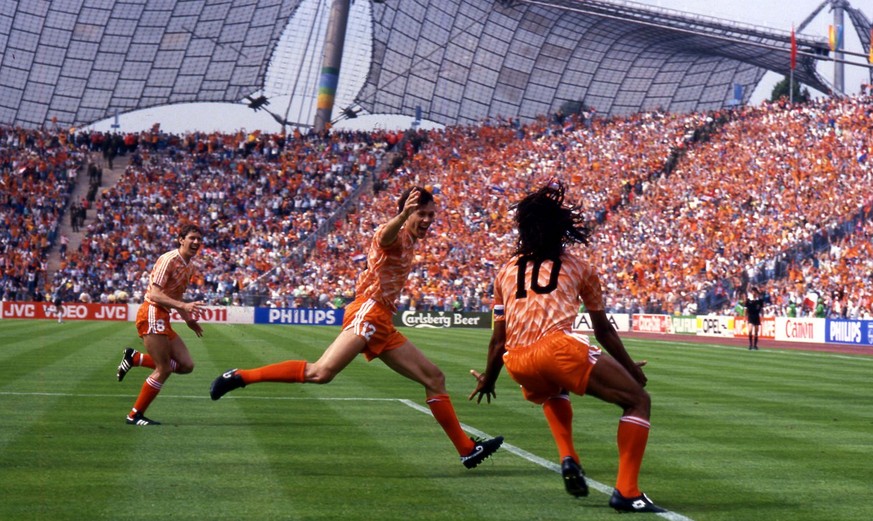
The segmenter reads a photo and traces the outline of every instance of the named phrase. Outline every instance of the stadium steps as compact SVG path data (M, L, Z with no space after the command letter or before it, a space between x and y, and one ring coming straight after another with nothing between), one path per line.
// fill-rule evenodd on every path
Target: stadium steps
M79 202L86 196L89 188L88 167L86 163L76 177L76 183L73 187L69 200L60 220L58 238L62 233L68 236L70 240L66 251L70 252L77 251L85 236L85 230L89 223L93 221L95 214L93 207L87 211L85 221L77 233L73 231L70 221L70 208L73 202ZM120 156L115 159L111 170L100 152L91 152L90 157L90 163L95 164L103 169L101 188L114 186L126 170L127 156ZM60 241L56 240L49 253L46 263L46 276L49 281L53 280L54 274L60 267Z

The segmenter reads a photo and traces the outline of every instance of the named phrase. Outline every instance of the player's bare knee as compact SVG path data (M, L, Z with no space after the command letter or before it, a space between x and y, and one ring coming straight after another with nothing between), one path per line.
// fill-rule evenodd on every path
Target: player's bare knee
M442 394L446 393L445 376L439 369L434 372L427 374L424 383L425 387L430 391L438 394Z
M630 395L626 404L622 405L625 412L625 414L647 418L649 418L651 409L651 398L647 391L640 387L639 390Z
M651 408L651 398L648 392L643 389L640 392L640 397L638 407L642 408L648 413Z
M194 362L187 364L178 364L175 370L176 373L181 374L188 374L193 372L194 368Z

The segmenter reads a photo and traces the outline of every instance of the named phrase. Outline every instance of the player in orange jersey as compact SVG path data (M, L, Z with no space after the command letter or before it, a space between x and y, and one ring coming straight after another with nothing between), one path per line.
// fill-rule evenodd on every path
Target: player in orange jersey
M193 371L194 363L185 343L173 329L170 322L170 310L175 309L190 328L200 338L203 331L196 318L203 305L202 301L184 302L182 298L190 280L195 273L195 267L192 260L202 245L202 232L196 225L188 224L182 227L178 236L179 247L160 256L151 272L145 298L136 315L136 328L146 348L146 354L127 347L117 371L117 378L120 382L134 365L155 369L147 378L134 405L126 419L127 424L143 426L160 424L144 416L146 409L156 397L171 373L187 374Z
M664 512L638 489L638 476L649 433L650 397L644 389L646 378L641 368L646 362L634 363L606 315L599 276L588 263L564 248L574 243L588 244L589 232L577 207L564 205L564 186L554 182L521 199L516 208L516 222L519 233L518 244L512 258L498 270L494 287L494 323L485 372L471 371L478 383L470 398L495 397L495 384L504 364L512 378L520 384L525 398L542 406L562 460L562 475L567 492L577 497L588 495L588 488L572 438L572 411L570 393L591 395L621 407L623 411L618 427L619 468L615 489L609 503L616 510L634 512ZM572 330L580 299L589 314L596 338L611 356L603 356L599 348L589 344L588 337Z
M434 417L453 443L465 467L473 468L499 448L503 437L479 441L468 438L461 427L446 389L444 374L409 340L393 326L392 316L396 311L395 303L411 271L415 244L425 236L435 217L436 207L432 194L419 186L405 191L399 198L397 214L376 229L368 251L367 268L359 277L356 286L356 299L345 308L342 331L316 362L290 360L254 369L232 369L217 377L210 387L210 397L215 401L231 390L261 382L308 383L325 384L331 381L361 353L369 361L377 357L394 371L424 386L427 403Z

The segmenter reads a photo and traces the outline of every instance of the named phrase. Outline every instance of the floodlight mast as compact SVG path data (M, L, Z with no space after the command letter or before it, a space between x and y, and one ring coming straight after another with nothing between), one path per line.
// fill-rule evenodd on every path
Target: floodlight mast
M318 133L324 132L331 120L338 82L344 47L344 43L350 8L350 0L333 0L328 22L324 50L324 59L318 86L317 107L314 123L314 130Z
M825 7L829 7L833 14L833 22L830 27L835 33L829 35L831 49L833 53L834 70L832 85L832 92L841 95L845 95L845 64L856 65L869 68L871 81L873 83L873 68L868 65L850 62L845 60L846 54L866 59L870 54L870 47L873 43L869 35L871 30L870 23L860 10L851 6L848 0L823 0L796 28L798 33L803 31ZM863 53L861 54L845 50L845 35L847 31L845 24L845 17L847 13L860 41Z
M845 93L845 84L844 73L845 67L843 62L844 58L843 49L842 34L845 34L844 25L844 8L848 6L848 2L844 0L832 0L834 19L833 25L834 30L839 32L835 35L834 64L834 90L842 95Z

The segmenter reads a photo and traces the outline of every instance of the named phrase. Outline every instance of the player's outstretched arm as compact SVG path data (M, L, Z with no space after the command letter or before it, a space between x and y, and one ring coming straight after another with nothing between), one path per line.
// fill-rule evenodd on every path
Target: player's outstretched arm
M402 211L393 217L387 222L380 241L381 247L386 247L392 244L396 241L401 228L413 212L417 210L419 206L418 202L420 193L417 189L413 189L410 193L406 200Z
M489 343L489 348L485 373L480 373L475 370L471 369L470 373L477 381L477 385L475 389L469 396L469 401L477 396L477 403L481 403L483 395L489 404L493 396L496 400L496 393L495 389L496 383L503 366L503 355L505 352L505 321L496 321L491 339Z

